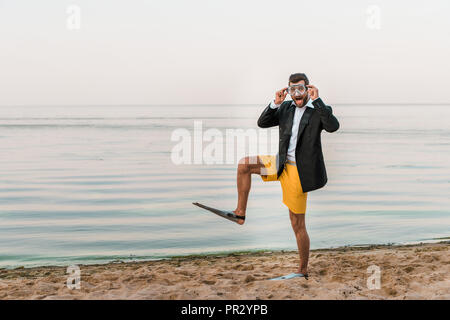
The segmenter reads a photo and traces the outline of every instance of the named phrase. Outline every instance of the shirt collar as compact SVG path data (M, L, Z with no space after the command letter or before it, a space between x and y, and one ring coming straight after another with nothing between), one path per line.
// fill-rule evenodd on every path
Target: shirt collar
M312 101L310 98L304 107L306 106L307 107L314 108L314 104L313 106ZM297 107L294 101L292 101L291 105L294 105L292 106Z

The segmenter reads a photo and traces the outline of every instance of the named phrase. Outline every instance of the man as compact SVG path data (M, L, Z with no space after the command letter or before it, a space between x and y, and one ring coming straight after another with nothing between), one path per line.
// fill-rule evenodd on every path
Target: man
M288 279L294 277L308 277L307 268L308 264L310 243L305 224L307 193L323 187L327 182L327 177L321 145L321 131L333 132L339 129L339 122L332 113L332 108L324 104L319 95L318 89L309 83L307 76L302 73L291 74L288 82L288 86L276 92L274 100L264 110L258 120L258 126L262 128L279 126L279 151L277 156L267 156L263 155L243 158L239 162L237 172L238 203L234 214L236 223L244 224L248 197L251 185L251 174L259 174L264 181L280 181L283 193L283 203L288 207L292 227L295 234L299 252L300 262L297 272L277 279ZM293 100L284 101L289 92Z

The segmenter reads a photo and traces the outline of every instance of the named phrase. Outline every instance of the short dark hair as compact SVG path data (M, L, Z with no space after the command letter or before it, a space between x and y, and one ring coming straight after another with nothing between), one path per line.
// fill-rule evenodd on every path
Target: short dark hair
M306 75L307 74L301 73L295 73L290 75L288 85L292 82L293 83L300 82L298 81L304 80L305 84L305 85L309 85L309 80Z

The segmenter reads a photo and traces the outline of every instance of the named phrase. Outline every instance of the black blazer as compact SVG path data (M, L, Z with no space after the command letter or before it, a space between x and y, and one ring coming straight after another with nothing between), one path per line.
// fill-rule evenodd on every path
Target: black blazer
M332 113L332 108L324 104L322 100L319 98L312 102L314 108L306 107L301 119L298 132L295 154L296 162L302 188L304 193L321 188L327 183L327 175L322 151L321 140L321 133L322 129L328 132L333 132L339 129L339 122ZM287 157L287 152L290 140L295 110L296 106L292 105L292 100L283 102L278 108L273 109L268 106L264 110L258 120L258 126L262 128L267 128L275 126L279 126L279 151L277 155L277 171L278 177L282 174Z

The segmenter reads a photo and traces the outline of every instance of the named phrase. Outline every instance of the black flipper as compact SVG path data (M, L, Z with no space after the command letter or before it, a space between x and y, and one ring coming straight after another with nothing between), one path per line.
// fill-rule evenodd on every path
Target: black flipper
M244 220L245 220L245 216L236 215L236 214L231 211L225 211L221 210L206 206L202 204L195 202L193 204L199 207L209 211L215 213L215 214L232 221L236 223L239 219Z

